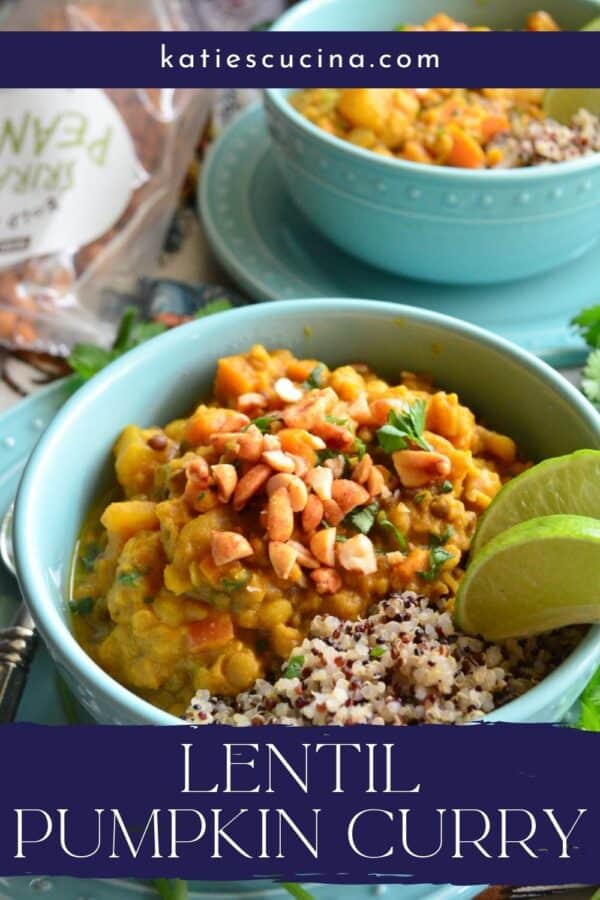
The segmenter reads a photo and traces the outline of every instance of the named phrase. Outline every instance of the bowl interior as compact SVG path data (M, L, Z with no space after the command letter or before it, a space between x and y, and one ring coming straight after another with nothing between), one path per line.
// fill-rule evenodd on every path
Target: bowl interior
M46 640L68 665L87 666L87 675L102 682L105 690L119 687L92 664L68 632L67 596L70 564L81 523L103 480L112 476L111 448L121 429L131 421L146 426L163 423L190 410L209 395L218 357L243 351L259 341L272 348L285 346L300 355L321 359L331 365L363 360L383 374L396 379L403 369L432 373L439 386L455 392L490 426L514 436L525 454L537 459L585 447L600 446L600 418L579 394L544 364L508 344L455 320L402 306L365 301L293 301L249 307L190 324L138 348L113 365L72 397L43 437L28 466L19 491L15 529L15 542L20 581Z
M442 10L454 18L472 25L486 25L496 29L521 29L528 15L538 7L533 0L484 0L443 0L422 0L417 4L412 0L373 0L350 3L345 0L305 0L275 23L274 28L288 30L390 30L400 24L418 24ZM597 0L544 0L543 9L552 14L563 29L578 30L600 13L600 7Z

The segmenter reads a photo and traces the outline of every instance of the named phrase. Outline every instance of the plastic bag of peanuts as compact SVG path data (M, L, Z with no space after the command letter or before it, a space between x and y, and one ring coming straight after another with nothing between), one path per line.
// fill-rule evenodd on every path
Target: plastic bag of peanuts
M0 345L33 349L65 356L77 340L109 344L115 327L102 303L104 290L127 291L139 275L149 273L156 261L178 199L178 193L209 110L211 92L193 89L64 89L3 90L0 95ZM40 0L18 0L0 19L1 28L16 30L189 30L197 22L188 0Z

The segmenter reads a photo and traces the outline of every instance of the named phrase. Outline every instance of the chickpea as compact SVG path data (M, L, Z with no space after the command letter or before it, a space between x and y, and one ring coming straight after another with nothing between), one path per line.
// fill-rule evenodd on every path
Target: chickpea
M288 600L282 599L278 599L265 604L261 608L258 615L259 621L263 628L271 629L278 624L284 624L288 622L293 613L293 609L292 605Z
M259 674L259 664L253 652L248 649L245 649L234 653L227 657L224 662L223 669L224 674L229 683L237 690L244 690L251 686L257 678Z

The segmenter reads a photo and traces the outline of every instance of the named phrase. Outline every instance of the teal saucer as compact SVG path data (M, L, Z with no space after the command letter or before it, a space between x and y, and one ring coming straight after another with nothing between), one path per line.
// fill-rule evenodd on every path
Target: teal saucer
M199 204L206 234L221 264L249 295L258 300L335 296L366 297L424 307L466 320L508 338L559 368L581 363L585 347L569 327L569 320L584 306L597 303L600 280L600 243L575 261L544 275L517 282L488 286L446 286L404 279L371 267L348 255L321 237L303 217L290 200L275 163L261 105L254 105L236 118L211 149L204 166L199 191Z
M36 393L0 415L0 516L4 514L14 497L21 472L36 441L68 396L67 382L60 381ZM135 897L158 900L158 895L152 887L134 879L127 880L50 878L42 874L24 878L0 878L0 900L32 900L44 898L48 900L124 900ZM455 900L468 900L484 887L465 887L418 885L382 885L367 886L306 886L316 900ZM57 686L56 671L43 645L38 647L18 716L18 720L50 725L69 724ZM190 900L232 900L237 897L253 900L284 900L291 895L270 881L217 883L192 882L190 886ZM0 627L8 624L16 609L18 595L16 582L0 563ZM6 764L5 777L13 777Z

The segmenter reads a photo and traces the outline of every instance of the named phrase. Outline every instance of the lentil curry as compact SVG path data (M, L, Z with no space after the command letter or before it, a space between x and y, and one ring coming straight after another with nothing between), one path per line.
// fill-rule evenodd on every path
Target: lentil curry
M391 592L413 590L450 609L477 520L505 481L524 470L512 439L485 428L455 394L434 389L430 379L404 371L398 384L389 384L360 363L331 370L317 360L296 359L288 350L268 351L258 344L247 353L219 360L212 401L198 406L191 416L158 428L125 427L114 448L118 496L91 515L82 532L75 560L71 605L74 633L85 650L113 677L155 705L181 716L194 692L203 688L216 695L235 695L269 673L303 640L316 613L354 620Z
M436 88L406 89L380 88L324 89L303 89L292 96L291 103L300 113L326 132L381 155L420 163L468 168L502 167L504 160L504 148L498 138L544 118L542 108L544 89L484 88L480 89ZM470 27L454 20L444 13L438 13L421 26L405 25L401 30L416 31L487 31L484 27ZM526 23L527 31L558 31L558 25L547 12L539 11L530 14Z

